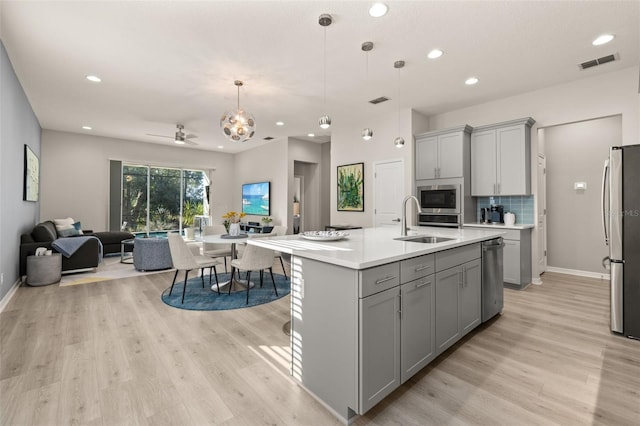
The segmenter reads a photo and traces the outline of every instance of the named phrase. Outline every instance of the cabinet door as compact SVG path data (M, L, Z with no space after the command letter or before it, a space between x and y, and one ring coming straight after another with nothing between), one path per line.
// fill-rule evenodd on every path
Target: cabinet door
M505 246L503 250L503 278L504 282L521 285L520 272L520 241L510 240L504 240Z
M460 293L460 317L461 337L462 337L481 323L481 285L482 279L481 260L479 259L463 264L463 284Z
M392 288L362 299L360 299L360 338L359 389L360 409L359 413L363 414L380 401L400 385L400 321L399 302L400 286Z
M497 174L496 153L496 130L488 130L473 133L471 137L471 192L473 196L487 196L494 195L496 187Z
M459 339L459 303L458 301L459 289L462 283L462 266L452 268L436 273L435 291L436 303L435 325L436 349L436 354L440 354Z
M435 312L434 275L430 275L401 285L401 383L403 383L429 363L435 356Z
M448 178L463 177L463 132L457 132L450 134L442 135L438 137L438 178Z
M497 129L498 176L497 177L498 186L497 195L527 195L530 191L530 185L527 185L528 180L527 171L531 169L527 164L528 156L526 150L525 126L511 126Z
M420 139L416 139L416 180L429 179L433 179L437 177L436 172L438 165L437 155L438 153L437 149L438 141L437 136Z

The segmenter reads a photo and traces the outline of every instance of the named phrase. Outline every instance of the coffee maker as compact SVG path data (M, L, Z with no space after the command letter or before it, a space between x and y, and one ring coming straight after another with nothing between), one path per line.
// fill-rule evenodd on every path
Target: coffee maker
M490 212L490 218L492 223L504 223L504 209L502 205L491 205Z
M487 224L491 223L491 208L487 207L483 207L482 209L481 207L481 219L482 223Z

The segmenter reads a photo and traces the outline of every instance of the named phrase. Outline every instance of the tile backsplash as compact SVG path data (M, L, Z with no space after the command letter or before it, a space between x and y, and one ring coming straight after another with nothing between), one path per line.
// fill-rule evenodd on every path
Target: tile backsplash
M477 222L481 221L481 208L488 207L492 205L502 205L504 208L504 212L511 212L515 214L516 218L516 224L534 224L535 213L534 196L530 195L531 196L508 196L478 197L477 200Z

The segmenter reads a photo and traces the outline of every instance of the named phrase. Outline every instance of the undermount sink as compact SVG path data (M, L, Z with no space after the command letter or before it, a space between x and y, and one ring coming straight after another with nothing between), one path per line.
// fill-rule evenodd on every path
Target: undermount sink
M431 244L439 243L454 240L451 238L432 236L419 235L417 236L412 236L396 238L394 239L404 241Z

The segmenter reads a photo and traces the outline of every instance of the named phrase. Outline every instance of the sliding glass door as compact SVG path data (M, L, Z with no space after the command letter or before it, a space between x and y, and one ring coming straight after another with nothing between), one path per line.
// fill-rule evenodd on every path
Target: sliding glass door
M191 170L141 165L123 164L122 171L122 212L123 228L131 232L143 232L150 233L157 232L180 231L185 228L201 224L196 222L197 217L208 217L209 209L206 191L209 182L205 172L200 170Z

